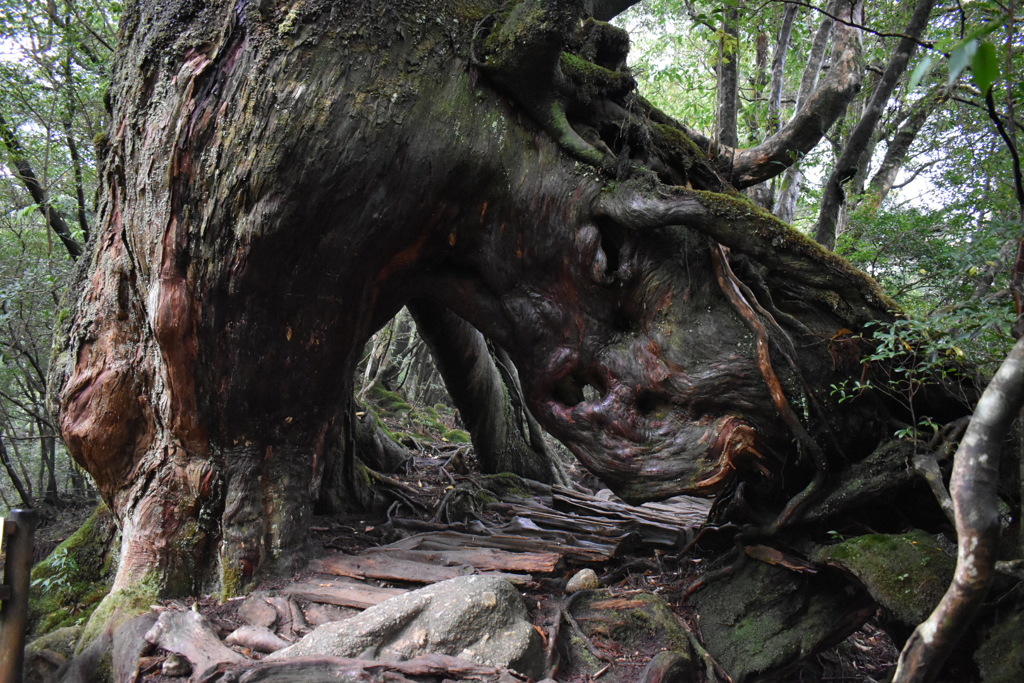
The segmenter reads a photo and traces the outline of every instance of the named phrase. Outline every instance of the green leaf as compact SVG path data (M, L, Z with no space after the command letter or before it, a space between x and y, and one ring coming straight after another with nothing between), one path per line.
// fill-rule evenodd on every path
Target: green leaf
M910 77L908 87L908 91L913 91L928 74L933 70L935 62L931 56L925 56L921 61L914 69Z
M39 209L39 204L30 204L18 210L16 214L19 219L23 219L27 217Z
M968 67L978 48L979 42L977 39L969 39L960 44L950 55L947 85L950 87L957 81L964 70Z
M985 41L980 44L971 62L971 68L974 83L985 96L994 82L998 79L1000 72L996 48L992 43Z

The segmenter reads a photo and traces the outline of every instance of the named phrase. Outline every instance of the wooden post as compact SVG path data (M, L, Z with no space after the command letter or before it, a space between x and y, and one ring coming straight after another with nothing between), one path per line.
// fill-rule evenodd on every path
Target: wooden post
M36 512L29 510L12 510L3 524L2 538L6 542L4 582L6 596L0 603L0 683L19 683L22 679L25 637L28 612L30 577L32 562L35 529L37 522Z

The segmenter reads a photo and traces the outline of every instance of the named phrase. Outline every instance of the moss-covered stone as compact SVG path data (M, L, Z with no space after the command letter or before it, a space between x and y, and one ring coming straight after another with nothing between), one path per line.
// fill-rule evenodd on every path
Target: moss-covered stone
M452 430L447 430L442 434L442 438L447 441L453 443L467 444L471 442L470 434L464 430L458 429L450 429Z
M567 660L573 676L591 676L608 664L593 656L582 637L588 638L595 646L614 643L615 648L631 654L639 653L643 656L633 664L616 663L600 677L602 681L623 682L637 680L640 666L659 652L670 651L687 661L696 662L688 635L665 601L657 595L646 593L635 593L624 596L617 596L603 590L583 592L572 604L570 611L580 630L568 629L569 650Z
M112 514L105 505L100 505L81 528L56 548L48 558L36 565L32 572L32 587L29 610L29 632L39 635L45 634L59 628L83 623L109 591L119 547L117 529Z
M991 628L974 656L984 683L1016 683L1024 679L1024 647L1021 647L1021 634L1024 630L1024 612L1014 612Z
M952 579L956 559L943 550L936 538L919 530L900 535L872 534L861 536L821 548L815 555L816 559L850 572L864 584L871 595L891 616L906 625L915 625L927 618L944 593Z
M775 671L843 640L875 612L876 608L865 592L856 590L834 570L811 574L798 573L757 561L748 561L732 575L712 582L693 597L700 618L700 628L705 647L735 681L751 675Z
M53 657L54 653L68 662L74 656L75 648L82 630L82 626L70 626L59 628L32 641L26 646L25 651L24 683L40 683L53 680L58 669L60 660Z
M371 395L373 400L381 409L385 414L400 413L407 413L412 411L412 406L402 397L396 392L390 391L378 385L372 391Z

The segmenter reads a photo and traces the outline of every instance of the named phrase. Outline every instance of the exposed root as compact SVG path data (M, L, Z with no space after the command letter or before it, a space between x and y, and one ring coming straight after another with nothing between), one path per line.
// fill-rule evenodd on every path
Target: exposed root
M739 533L736 537L737 541L737 549L731 552L735 555L735 560L718 570L704 574L702 577L688 586L680 598L680 603L684 603L694 594L709 584L732 575L745 565L749 557L743 550L739 540L743 536Z
M829 463L822 449L806 430L793 409L784 391L772 364L768 332L753 306L744 294L741 283L729 264L727 248L717 243L712 250L714 272L722 291L755 334L758 365L769 391L775 408L797 442L800 454L809 456L815 467L816 472L814 478L802 491L792 498L770 527L770 531L777 531L795 519L803 508L818 492L827 480L830 469ZM796 365L790 356L790 364Z
M426 512L427 508L421 503L416 500L420 494L412 487L398 480L378 472L370 468L364 468L369 477L382 486L382 491L393 498L397 501L402 503L414 511Z

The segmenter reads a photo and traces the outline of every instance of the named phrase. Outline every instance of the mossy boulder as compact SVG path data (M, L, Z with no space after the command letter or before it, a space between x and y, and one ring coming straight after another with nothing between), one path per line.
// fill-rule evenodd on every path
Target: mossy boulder
M64 663L71 660L74 654L76 645L82 630L82 626L69 626L56 629L30 642L25 649L25 656L24 679L25 683L39 683L52 680L55 674Z
M399 394L379 386L374 387L371 393L371 397L374 403L380 408L383 413L391 415L399 413L408 413L412 410L412 406Z
M674 653L673 670L687 669L695 675L680 680L700 680L701 664L693 653L688 634L661 596L647 593L633 593L626 595L616 595L604 590L592 590L580 594L571 604L568 610L579 629L563 624L562 630L568 644L567 665L573 677L591 677L611 663L610 668L601 675L601 682L624 682L637 680L648 662L664 651ZM610 662L596 658L584 640L588 639L595 650L604 654L614 661Z
M82 624L109 591L119 549L117 528L109 508L101 504L80 529L58 546L48 558L36 565L32 572L32 586L29 611L29 632L38 635L46 634L59 628Z
M852 538L836 544L820 548L815 554L816 560L839 568L855 576L890 617L907 626L914 626L927 618L948 587L955 568L955 557L943 549L940 539L919 530L900 535L872 534Z
M775 672L840 642L862 625L877 609L865 591L859 590L839 572L825 568L816 573L799 573L757 561L749 560L732 574L711 582L694 596L693 602L700 617L700 631L706 648L733 680L742 681L753 675Z

